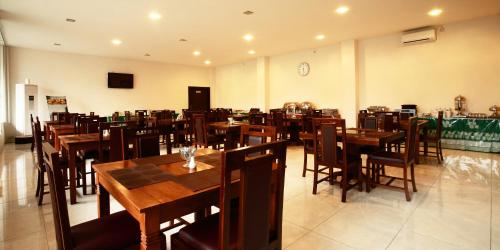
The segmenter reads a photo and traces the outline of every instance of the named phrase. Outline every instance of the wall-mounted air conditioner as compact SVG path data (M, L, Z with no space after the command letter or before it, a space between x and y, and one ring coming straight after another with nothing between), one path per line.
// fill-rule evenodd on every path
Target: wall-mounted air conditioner
M401 40L401 44L404 45L409 45L427 42L433 42L437 40L437 36L436 29L433 27L428 27L426 28L418 29L414 30L406 31L402 34Z

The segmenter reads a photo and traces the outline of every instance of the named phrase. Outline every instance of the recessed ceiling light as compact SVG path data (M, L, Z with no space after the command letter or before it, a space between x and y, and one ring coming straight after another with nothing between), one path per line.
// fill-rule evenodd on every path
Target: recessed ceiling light
M149 53L147 53L145 54L143 55L147 57L151 56Z
M59 43L55 43L52 45L57 46L61 46L61 44Z
M245 11L242 13L246 15L250 15L254 14L254 12L249 10Z
M188 40L184 38L179 39L180 42L187 42Z
M256 51L254 50L250 50L249 49L248 54L252 55L256 54Z
M110 42L114 45L121 45L122 43L122 41L118 39L114 39Z
M196 50L196 51L193 52L194 57L195 56L197 56L201 55L201 52Z
M72 22L72 23L76 22L76 20L71 18L66 18L67 23L68 22Z
M248 42L253 40L254 38L255 37L251 34L245 34L243 37L244 40L248 41Z
M345 6L341 6L339 7L334 11L337 13L342 15L343 14L347 13L349 11L349 7Z
M435 8L431 10L427 13L429 16L438 16L443 12L442 9L437 8Z
M150 19L156 21L154 20L158 20L162 18L161 14L157 12L153 11L151 12L150 12L148 16L149 16Z
M209 60L205 60L204 62L206 65L210 65L211 63L211 61Z
M321 40L325 39L325 35L323 34L319 34L315 36L316 41L317 40Z

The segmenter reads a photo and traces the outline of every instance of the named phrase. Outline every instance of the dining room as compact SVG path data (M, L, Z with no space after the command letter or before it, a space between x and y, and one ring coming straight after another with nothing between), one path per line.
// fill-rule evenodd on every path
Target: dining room
M500 249L500 34L500 2L496 0L460 1L450 0L428 1L366 0L326 1L194 1L124 1L0 0L0 225L0 249L496 249Z

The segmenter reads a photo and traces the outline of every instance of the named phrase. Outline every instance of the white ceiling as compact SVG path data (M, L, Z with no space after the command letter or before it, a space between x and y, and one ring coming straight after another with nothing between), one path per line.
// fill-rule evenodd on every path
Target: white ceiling
M247 60L253 57L274 55L302 49L320 47L348 39L358 39L405 30L422 26L442 24L461 20L496 14L500 12L500 0L151 0L147 1L129 0L0 0L0 22L6 45L40 49L124 58L158 61L191 65L203 65L204 59L210 59L214 66ZM438 17L429 17L426 12L435 7L443 8L443 14ZM152 22L147 16L152 9L162 14L162 19ZM339 5L347 5L351 9L348 13L341 16L334 11ZM247 33L252 33L255 37L254 41L247 43L241 37ZM110 41L115 38L122 39L123 45L113 46ZM327 36L323 41L318 41L313 38L321 33ZM193 50L200 50L203 54L197 58L192 55ZM248 9L256 13L248 16L241 13ZM66 18L76 19L75 23L65 22ZM251 49L257 51L255 55L246 54ZM179 38L186 38L188 42L179 42ZM144 53L150 53L151 57L145 57ZM53 46L58 42L62 46Z

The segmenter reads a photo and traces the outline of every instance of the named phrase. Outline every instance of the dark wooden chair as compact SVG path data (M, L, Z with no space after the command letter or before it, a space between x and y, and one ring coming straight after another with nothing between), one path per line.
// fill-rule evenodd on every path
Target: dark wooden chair
M436 155L429 155L427 156L436 157L439 165L444 159L442 151L441 139L442 129L443 115L443 111L438 111L438 116L436 128L436 133L432 135L422 136L421 136L419 141L425 143L430 143L434 144L435 151L427 153L432 153ZM419 147L420 148L418 144L417 147ZM416 135L419 136L421 135ZM422 152L424 151L419 151Z
M283 196L286 153L286 142L280 141L256 146L240 148L222 152L222 162L219 213L185 227L171 237L172 249L282 249L282 234ZM240 183L237 189L231 184L233 172L240 170ZM239 193L239 203L236 207L232 201L234 191ZM247 156L268 151L268 153L254 157Z
M267 125L267 114L265 113L252 113L250 114L249 115L249 124L252 125L263 125L261 126Z
M224 137L214 134L208 132L208 128L207 123L206 116L202 114L195 114L192 116L195 139L193 143L197 146L204 147L206 148L210 146L215 149L219 149L220 144L224 144Z
M252 108L249 110L249 114L261 113L260 112L260 108Z
M303 140L304 157L303 158L303 170L302 177L306 177L306 171L312 171L312 169L308 169L307 166L308 154L314 155L314 150L313 141L311 140ZM307 115L308 114L301 116L302 122L302 132L304 133L308 133L312 134L313 132L313 117L311 114Z
M119 161L126 160L130 158L129 142L128 137L127 127L123 126L111 126L109 134L109 162L115 161Z
M411 195L408 186L408 182L411 182L413 188L413 192L417 192L416 183L415 184L414 166L416 141L416 134L417 118L409 118L409 128L407 132L405 144L405 153L383 151L379 151L369 155L367 161L367 180L369 181L370 173L370 169L373 174L371 183L372 182L380 184L380 177L390 178L383 186L394 188L402 189L404 190L407 201L411 201ZM383 166L389 166L402 168L403 172L403 177L388 176L381 173L380 168ZM403 181L403 188L391 185L392 182L397 179ZM408 167L410 170L411 179L408 178ZM367 185L367 192L370 188L370 185Z
M136 143L137 147L136 154L138 158L140 158L160 155L160 146L159 135L160 137L158 130L154 128L151 128L147 130L140 134L136 135Z
M287 133L286 114L280 109L278 110L270 111L271 117L271 125L275 127L276 127L277 137L277 139L281 140L285 140L288 139Z
M33 122L33 136L34 144L36 151L35 150L36 155L37 179L36 193L36 197L38 197L38 206L42 205L43 201L43 195L49 193L44 190L45 185L45 174L46 170L43 158L42 145L43 141L42 140L42 134L39 122Z
M120 212L101 218L85 222L74 226L70 226L66 200L65 188L65 181L62 174L62 168L60 163L59 154L49 143L43 143L43 157L46 164L49 182L56 236L58 249L113 249L138 248L141 240L141 236L139 224L136 220L125 211ZM163 248L166 249L166 241Z
M257 145L269 142L273 142L276 141L276 128L273 126L251 125L242 125L240 133L240 147Z
M356 185L358 185L361 191L363 182L361 170L361 159L356 156L352 156L348 154L346 130L344 119L326 118L315 118L313 121L314 133L313 131L314 161L313 194L317 194L317 184L327 180L332 185L340 174L342 178L340 183L342 190L342 202L346 202L346 197L347 191ZM350 184L350 180L357 178L357 182L353 185ZM340 169L340 172L334 172L334 169ZM324 176L321 179L320 174Z

